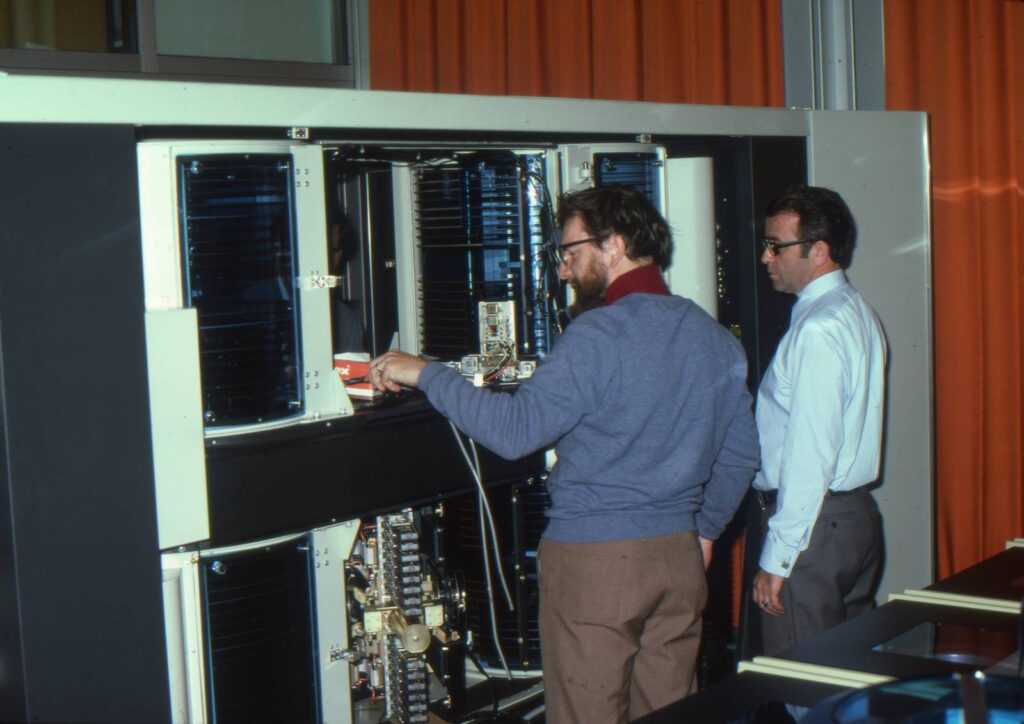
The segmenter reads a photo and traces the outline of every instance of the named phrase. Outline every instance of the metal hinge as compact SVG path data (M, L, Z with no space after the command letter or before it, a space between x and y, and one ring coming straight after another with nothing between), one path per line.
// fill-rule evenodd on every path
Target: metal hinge
M306 290L315 289L328 289L337 287L341 277L339 276L324 274L313 274L301 279L301 288Z

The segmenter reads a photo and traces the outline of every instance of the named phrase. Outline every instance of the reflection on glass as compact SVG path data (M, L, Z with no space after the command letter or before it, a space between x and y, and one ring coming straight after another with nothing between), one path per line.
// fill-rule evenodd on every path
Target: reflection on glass
M871 724L887 722L899 722L909 724L958 724L964 721L978 721L990 724L1020 724L1024 711L1024 683L1020 679L966 674L937 678L905 680L881 685L831 698L815 707L804 720L802 724Z
M34 0L0 0L0 48L23 50L54 50L74 52L121 53L134 52L134 15L135 3L131 0L49 0L45 2Z
M298 303L296 284L291 157L287 155L239 155L178 157L185 292L186 303L197 310L200 341L200 365L205 422L211 426L260 423L301 414L302 400L299 376Z
M339 0L306 0L300 4L272 0L156 0L157 53L164 55L330 64L347 62L344 41L344 21Z
M966 664L981 668L985 668L1005 659L1017 649L1016 636L1012 632L987 630L981 628L946 624L935 622L924 622L874 647L873 650Z

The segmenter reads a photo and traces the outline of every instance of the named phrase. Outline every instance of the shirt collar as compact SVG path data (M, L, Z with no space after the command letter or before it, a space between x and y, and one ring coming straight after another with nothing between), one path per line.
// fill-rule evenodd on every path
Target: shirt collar
M647 264L623 274L614 280L608 287L605 294L606 303L611 304L629 294L637 292L664 295L671 295L656 264Z
M794 309L794 314L798 307L802 308L832 290L848 284L843 269L837 269L813 280L804 287L798 294L798 299Z

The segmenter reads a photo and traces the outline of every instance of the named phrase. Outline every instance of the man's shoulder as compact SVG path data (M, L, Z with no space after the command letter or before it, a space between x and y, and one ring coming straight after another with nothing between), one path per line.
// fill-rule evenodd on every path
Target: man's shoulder
M641 293L632 293L612 303L589 310L574 320L570 327L578 324L581 330L586 329L599 330L618 327L625 319L634 324L648 317L654 319L685 314L693 301L674 295L661 295Z
M643 307L671 309L684 307L688 304L692 304L692 300L675 294L659 294L638 292L624 296L613 304L600 309L611 309L631 307Z
M711 322L717 325L717 321L701 308L696 302L691 299L680 295L632 294L605 308L614 310L614 314L636 320L637 315L646 315L655 320L670 318L681 318L685 317L687 321L698 324Z
M841 319L845 315L860 313L860 309L868 308L858 291L848 283L829 290L812 301L802 316L801 322L822 324Z
M703 336L707 338L718 338L739 345L734 336L717 320L691 299L676 295L631 294L609 305L589 310L573 321L566 330L565 337L595 338L606 338L612 336L616 339L624 339L630 335L647 336L652 330L673 331L677 334Z
M852 333L872 329L884 336L881 324L875 312L852 286L847 284L830 291L815 300L801 316L795 325L794 334L798 337L846 337Z

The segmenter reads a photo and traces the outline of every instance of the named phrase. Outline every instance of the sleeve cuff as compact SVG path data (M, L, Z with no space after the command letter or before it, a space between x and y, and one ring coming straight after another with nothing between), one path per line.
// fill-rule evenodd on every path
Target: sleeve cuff
M785 578L789 577L798 558L800 551L793 547L772 540L770 532L762 550L759 562L760 568L769 573Z
M721 529L714 529L704 515L698 513L695 520L696 531L699 537L712 541L717 540L721 533Z
M417 385L421 390L425 391L436 378L450 368L443 364L438 362L429 362L421 371Z

